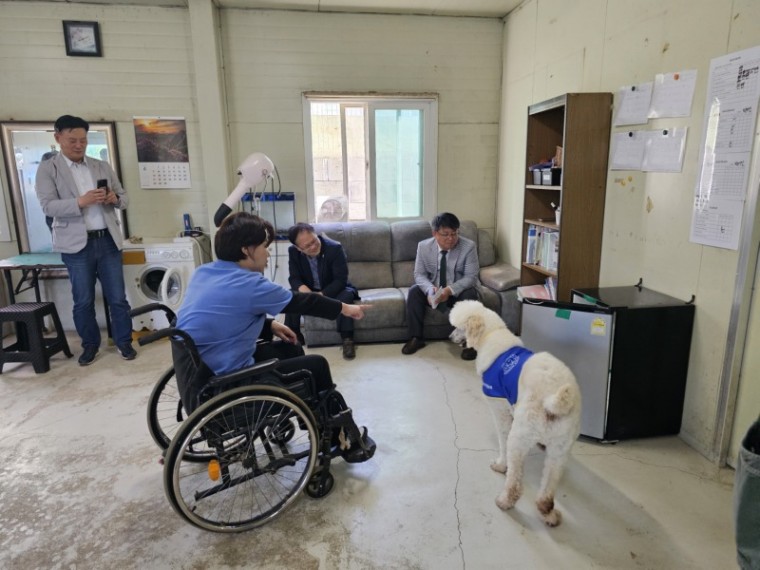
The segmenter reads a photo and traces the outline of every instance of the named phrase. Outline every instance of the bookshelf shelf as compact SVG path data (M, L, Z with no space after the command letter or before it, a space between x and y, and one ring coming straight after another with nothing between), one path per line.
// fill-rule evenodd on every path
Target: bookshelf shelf
M571 289L598 287L611 121L612 93L574 93L564 95L528 107L528 113L522 247L521 286L544 284L548 276L556 279L556 295L558 301L571 301ZM543 162L555 155L557 147L562 147L562 177L560 186L535 185L527 167ZM540 261L541 256L547 257L546 249L536 258L533 231L529 245L529 230L535 228L537 235L549 236L557 245L551 250L550 263ZM555 223L555 214L553 204L561 206L561 226ZM551 262L556 263L556 271L547 269Z
M562 186L537 185L530 184L526 185L526 189L536 190L555 191L562 191Z
M524 223L556 230L559 230L559 225L554 222L547 219L525 219Z
M525 262L522 265L523 269L536 272L542 275L553 277L557 277L557 272L553 271L541 266Z

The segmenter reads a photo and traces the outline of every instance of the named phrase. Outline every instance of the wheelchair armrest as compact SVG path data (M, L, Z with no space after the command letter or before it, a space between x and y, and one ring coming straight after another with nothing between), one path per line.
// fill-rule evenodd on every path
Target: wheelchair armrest
M162 310L166 315L167 321L173 325L176 320L176 314L170 308L163 304L159 303L150 303L130 310L129 316L133 318L155 310Z

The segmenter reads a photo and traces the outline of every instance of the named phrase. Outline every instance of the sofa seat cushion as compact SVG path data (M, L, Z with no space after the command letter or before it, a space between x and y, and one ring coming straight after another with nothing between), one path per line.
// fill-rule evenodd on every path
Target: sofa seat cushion
M505 291L520 284L520 271L516 268L506 263L498 263L485 267L481 267L479 274L481 283L493 291Z
M372 306L366 310L364 318L355 322L355 329L398 327L404 326L405 316L405 300L401 290L395 288L359 289L360 300L356 302ZM334 330L336 326L335 322L327 319L309 317L305 320L308 330Z

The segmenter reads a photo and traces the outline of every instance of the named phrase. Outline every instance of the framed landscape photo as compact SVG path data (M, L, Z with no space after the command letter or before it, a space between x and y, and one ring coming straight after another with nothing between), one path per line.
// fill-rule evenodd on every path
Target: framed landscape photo
M92 21L63 21L64 37L65 41L66 53L69 56L83 56L98 57L102 56L102 52L98 22Z

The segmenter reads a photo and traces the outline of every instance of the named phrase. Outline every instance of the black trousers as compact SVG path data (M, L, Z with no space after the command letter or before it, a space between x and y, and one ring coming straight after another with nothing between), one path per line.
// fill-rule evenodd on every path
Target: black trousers
M353 338L354 330L354 324L353 319L339 315L336 320L337 325L337 329L342 338ZM297 314L285 313L285 325L298 334L300 333L301 323L301 315ZM349 304L353 303L355 296L353 290L348 289L344 289L334 298L339 301Z
M305 355L303 349L300 345L296 345L281 341L259 342L254 355L257 364L276 357L280 362L276 369L282 373L288 373L305 369L311 372L315 380L315 386L318 392L332 388L333 384L329 364L325 358L319 355Z
M429 306L426 293L416 284L409 289L406 305L406 315L409 334L410 337L424 338L423 327L425 311ZM465 290L458 296L453 296L448 299L446 303L440 305L435 309L447 313L454 304L460 300L479 300L477 289L473 287Z

